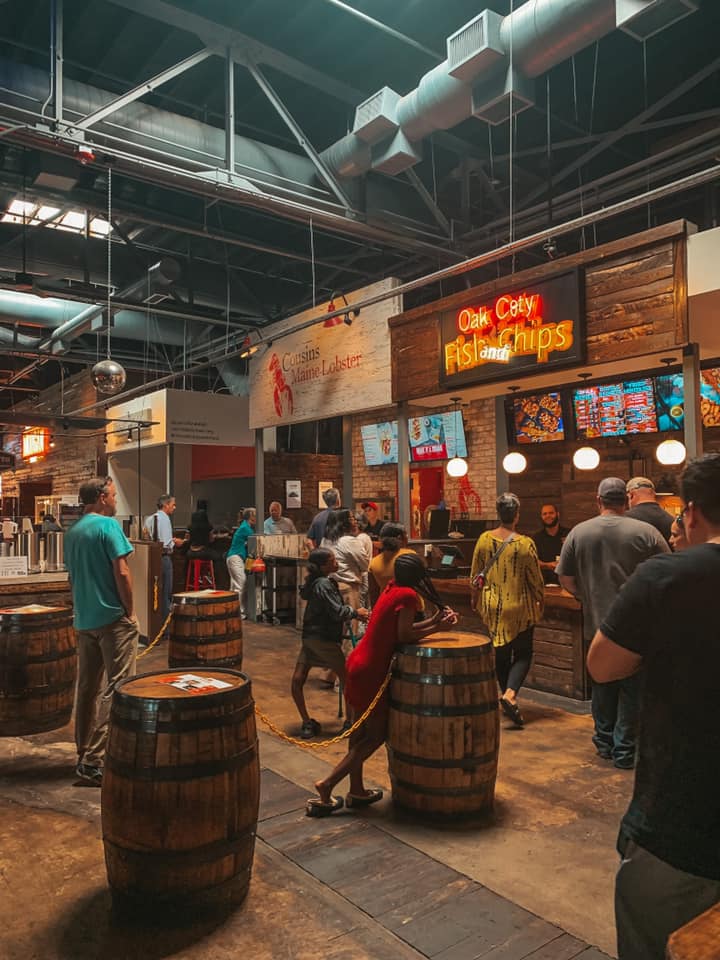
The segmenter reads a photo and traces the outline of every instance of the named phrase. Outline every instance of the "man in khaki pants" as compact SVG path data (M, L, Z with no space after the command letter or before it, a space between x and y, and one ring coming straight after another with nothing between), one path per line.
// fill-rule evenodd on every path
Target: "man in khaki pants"
M78 757L76 775L85 784L101 786L111 700L115 685L122 679L134 675L139 635L133 601L132 582L127 559L133 548L115 519L117 494L111 478L94 478L80 486L79 499L85 511L65 537L64 561L70 575L74 612L74 625L78 635L79 666L75 716L75 735ZM106 686L101 690L104 672L107 677Z

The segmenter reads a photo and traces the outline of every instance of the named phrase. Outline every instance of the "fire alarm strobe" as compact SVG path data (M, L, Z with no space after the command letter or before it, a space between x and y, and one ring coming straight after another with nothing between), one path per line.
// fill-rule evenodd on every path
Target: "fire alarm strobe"
M89 145L83 144L79 144L77 148L77 160L83 165L94 162L96 158L93 150Z

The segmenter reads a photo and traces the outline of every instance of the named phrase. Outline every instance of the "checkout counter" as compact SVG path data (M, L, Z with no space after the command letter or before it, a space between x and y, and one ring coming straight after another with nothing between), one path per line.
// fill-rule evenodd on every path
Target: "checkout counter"
M544 615L534 630L534 661L524 686L575 700L584 701L590 698L590 683L585 664L587 650L583 638L582 606L576 598L559 587L546 586ZM485 633L484 626L479 616L470 606L470 567L476 540L472 539L449 539L413 541L408 545L426 560L433 583L441 598L461 615L460 627L463 631Z

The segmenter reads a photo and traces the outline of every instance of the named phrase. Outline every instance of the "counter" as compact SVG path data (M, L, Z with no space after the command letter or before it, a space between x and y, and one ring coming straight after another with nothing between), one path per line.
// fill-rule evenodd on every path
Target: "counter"
M546 587L544 616L535 628L533 663L526 682L527 687L578 700L587 700L590 696L590 684L585 665L586 649L583 637L582 607L575 597L560 588ZM433 578L433 582L441 598L461 615L460 627L464 631L484 633L484 625L470 605L470 578L445 579Z
M41 604L51 606L61 606L72 607L72 601L68 573L64 572L51 573L31 574L25 576L0 579L0 606L5 607L23 606L30 604Z

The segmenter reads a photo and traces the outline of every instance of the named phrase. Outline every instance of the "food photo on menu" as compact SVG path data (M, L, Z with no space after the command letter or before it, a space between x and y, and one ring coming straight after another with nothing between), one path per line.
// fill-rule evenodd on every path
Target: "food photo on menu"
M367 466L374 466L390 464L396 464L398 460L398 425L396 421L362 425L361 432L365 459Z
M449 411L441 414L410 418L408 422L408 430L412 462L427 460L449 459L456 456L467 457L467 450L462 415L453 411Z
M521 398L514 398L513 405L515 439L517 443L532 443L557 441L565 439L565 433L561 397L559 393L553 392Z
M720 427L720 366L701 371L701 411L702 419L704 427Z

